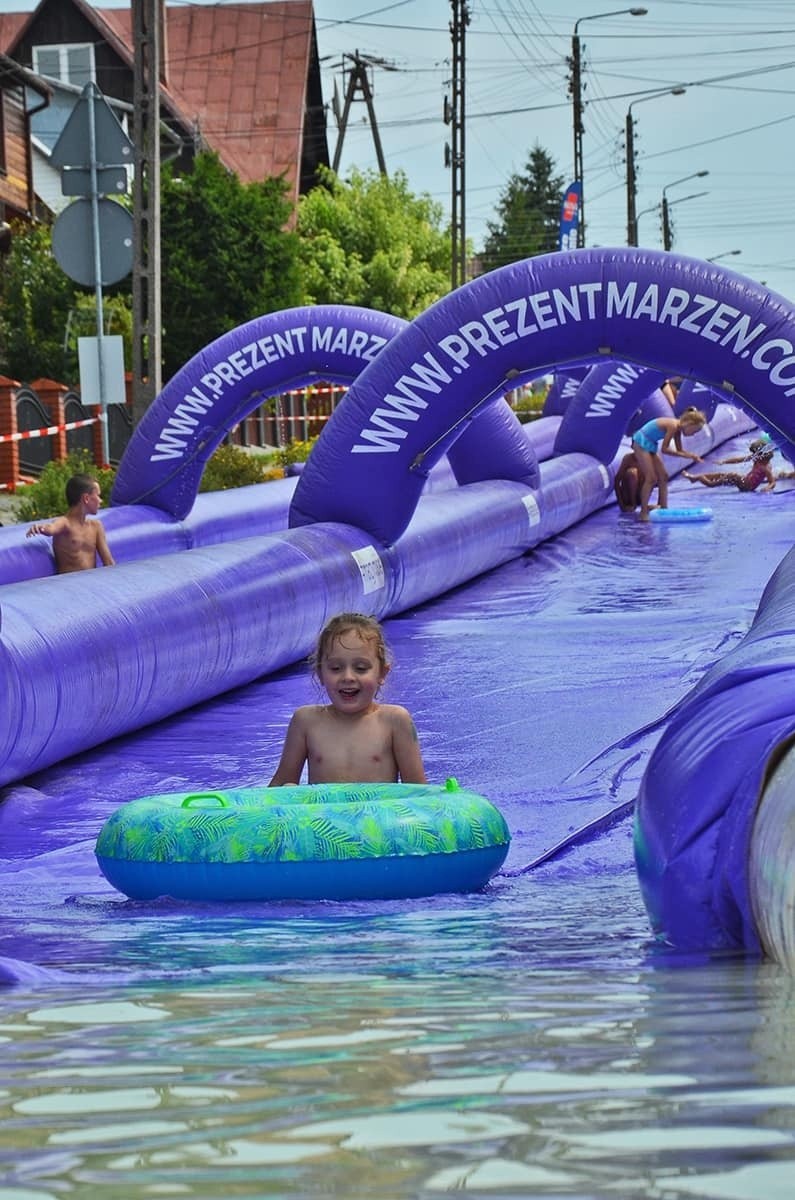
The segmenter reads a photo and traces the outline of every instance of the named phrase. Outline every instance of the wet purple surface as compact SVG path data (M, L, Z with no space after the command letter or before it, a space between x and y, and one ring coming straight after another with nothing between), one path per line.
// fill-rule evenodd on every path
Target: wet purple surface
M384 624L395 661L386 698L410 707L419 731L430 781L451 776L492 799L504 812L513 836L505 874L492 882L492 893L522 908L545 872L576 890L579 878L606 870L626 871L626 887L637 905L629 819L620 820L531 872L523 868L597 818L634 800L640 775L662 727L659 719L747 629L766 581L792 543L792 483L769 495L713 490L707 496L715 515L711 523L645 526L610 507L513 562ZM22 979L26 971L78 969L130 980L170 973L177 965L202 961L196 921L214 922L219 913L205 905L134 904L112 891L99 872L92 853L97 832L114 807L143 794L268 781L291 711L316 694L307 668L301 664L39 773L0 792L0 956L14 961L5 974ZM222 910L224 922L291 916L338 918L361 907L274 905ZM483 897L442 897L398 906L461 910L482 905ZM676 479L670 504L705 504L707 492Z

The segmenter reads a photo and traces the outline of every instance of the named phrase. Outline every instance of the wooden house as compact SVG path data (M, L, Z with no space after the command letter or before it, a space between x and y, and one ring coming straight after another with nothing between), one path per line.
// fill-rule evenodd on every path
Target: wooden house
M180 169L189 170L194 153L205 148L217 152L222 163L245 183L284 176L292 203L314 184L317 165L330 162L312 0L276 0L260 3L163 5L161 123L164 133L163 158L177 158ZM31 13L0 13L0 52L57 86L59 102L32 125L36 150L46 158L68 117L71 106L62 99L70 89L76 98L86 82L93 81L118 112L132 111L134 84L131 10L94 8L84 0L42 0Z
M8 248L11 221L16 219L29 220L35 217L35 194L33 182L31 139L31 121L35 113L46 108L50 102L51 92L45 83L31 74L5 55L0 54L0 251Z

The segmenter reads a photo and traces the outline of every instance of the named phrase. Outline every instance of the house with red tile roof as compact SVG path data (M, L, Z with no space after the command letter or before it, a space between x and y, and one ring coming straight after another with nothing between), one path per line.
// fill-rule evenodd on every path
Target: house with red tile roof
M164 133L163 159L176 157L178 168L187 170L194 155L203 148L217 152L221 162L245 183L283 175L292 203L314 184L317 166L329 164L325 108L323 103L312 0L276 0L272 2L164 5L161 83L161 127ZM85 0L42 0L32 13L0 13L0 51L52 84L59 102L33 121L33 134L40 153L47 157L84 85L91 79L120 115L132 112L134 85L131 9L94 8Z
M46 109L51 100L51 90L45 83L0 52L0 252L7 248L10 230L9 222L14 219L28 220L33 217L35 209L31 146L31 123L36 113Z

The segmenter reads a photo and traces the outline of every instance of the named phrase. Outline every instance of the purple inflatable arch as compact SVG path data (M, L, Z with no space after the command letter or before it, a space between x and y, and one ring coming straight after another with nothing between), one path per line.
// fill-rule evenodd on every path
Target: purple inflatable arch
M678 393L675 408L676 415L680 415L682 411L689 406L693 406L705 412L707 419L711 420L719 403L732 402L732 397L707 386L695 380L684 379ZM737 403L736 396L733 401Z
M291 508L291 526L333 520L358 526L383 543L392 544L408 526L429 467L448 450L470 417L493 397L557 364L578 363L599 357L642 364L667 374L682 373L737 396L766 426L775 428L779 445L795 446L795 311L790 303L750 280L713 264L655 251L604 248L547 255L515 263L477 279L443 299L413 321L354 382L344 405L337 408L298 483Z
M350 306L314 306L289 309L257 318L219 337L188 362L167 384L138 424L120 464L111 498L112 504L148 504L181 520L191 511L206 462L228 431L270 396L320 380L344 384L355 378L406 325L406 321L377 311Z
M590 366L571 367L566 371L557 371L553 373L552 381L544 405L543 416L562 416L590 370Z

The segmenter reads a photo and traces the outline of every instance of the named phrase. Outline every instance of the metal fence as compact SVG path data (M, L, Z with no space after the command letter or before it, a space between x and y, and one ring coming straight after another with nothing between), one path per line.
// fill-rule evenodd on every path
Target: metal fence
M16 393L17 434L8 436L19 444L19 468L24 475L39 476L47 464L59 456L56 434L65 433L66 453L84 451L93 455L97 446L95 409L83 406L79 393L73 390L65 392L63 403L63 422L53 426L51 415L34 390L25 386ZM309 441L320 434L346 389L340 386L322 385L303 389L296 389L265 401L228 433L226 440L233 445L281 449L296 441ZM114 404L107 407L109 457L112 465L118 465L130 440L133 430L132 410L130 405Z
M283 448L295 441L307 441L319 435L346 389L338 386L325 385L304 389L297 389L269 399L256 409L229 434L228 439L232 444L249 447Z

